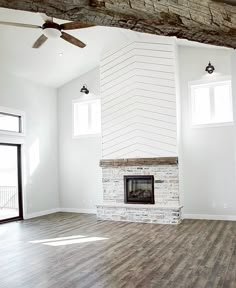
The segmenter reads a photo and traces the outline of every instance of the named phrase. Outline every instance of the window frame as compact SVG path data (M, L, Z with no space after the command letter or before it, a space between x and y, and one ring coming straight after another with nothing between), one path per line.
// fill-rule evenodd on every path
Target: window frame
M14 109L9 108L1 106L0 107L0 114L14 117L19 118L19 132L7 130L4 130L0 129L0 135L7 136L25 136L25 113L21 111Z
M74 105L77 103L88 102L92 102L98 100L100 100L100 106L101 104L101 98L97 96L91 94L89 95L88 95L78 98L72 100L72 139L89 138L96 137L100 137L101 135L101 129L99 133L91 133L80 135L74 135L74 119L75 115L74 110ZM90 113L89 118L91 121L91 115ZM102 124L102 118L101 120L101 126Z
M232 86L232 80L230 76L226 76L224 77L215 77L212 79L206 79L194 81L190 81L188 84L188 90L189 106L188 104L189 112L189 119L190 127L193 128L221 127L226 126L233 126L234 124L234 111L233 107ZM199 86L204 87L204 86L209 87L214 87L214 83L216 85L222 83L230 82L231 87L230 96L231 107L232 115L232 121L221 122L217 122L200 124L194 124L193 121L193 94L192 96L193 87ZM210 91L210 99L211 115L213 110L214 113L214 109L212 110L212 89Z

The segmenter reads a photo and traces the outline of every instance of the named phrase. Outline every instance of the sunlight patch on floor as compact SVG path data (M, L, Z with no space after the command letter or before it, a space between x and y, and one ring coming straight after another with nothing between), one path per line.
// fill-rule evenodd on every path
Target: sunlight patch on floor
M84 243L99 241L103 240L107 240L110 238L98 237L91 237L80 235L76 235L78 236L72 236L62 237L47 239L37 240L29 241L29 243L36 244L41 244L51 246L59 246Z

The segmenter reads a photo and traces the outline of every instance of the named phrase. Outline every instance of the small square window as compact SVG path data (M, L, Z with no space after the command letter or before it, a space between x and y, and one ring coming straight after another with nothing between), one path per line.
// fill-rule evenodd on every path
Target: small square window
M0 112L0 130L3 131L10 132L21 133L22 131L22 121L21 116L10 114L2 112Z
M192 125L210 125L224 123L233 123L232 95L231 86L231 81L221 81L219 82L214 82L205 84L191 85L191 91Z
M82 101L78 101L78 100L73 102L73 136L76 137L83 136L96 135L101 133L101 103L100 99L94 99L96 100Z

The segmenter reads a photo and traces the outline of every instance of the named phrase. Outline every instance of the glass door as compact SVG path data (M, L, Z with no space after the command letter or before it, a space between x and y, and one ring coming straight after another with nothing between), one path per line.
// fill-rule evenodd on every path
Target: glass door
M0 143L0 222L4 222L18 220L23 219L22 203L21 174L21 145Z

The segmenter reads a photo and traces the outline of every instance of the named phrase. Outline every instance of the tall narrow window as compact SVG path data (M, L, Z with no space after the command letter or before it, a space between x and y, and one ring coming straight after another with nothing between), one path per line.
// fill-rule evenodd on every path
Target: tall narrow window
M207 125L223 123L229 123L233 122L232 96L231 85L231 81L219 81L221 82L216 82L191 86L192 122L193 125Z
M0 143L0 160L1 158L0 165L0 223L8 221L18 220L23 218L22 195L21 170L21 146L17 144L12 144Z
M90 135L95 135L100 134L101 130L101 104L100 99L94 99L96 100L82 101L74 101L73 104L73 136L76 137Z

